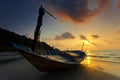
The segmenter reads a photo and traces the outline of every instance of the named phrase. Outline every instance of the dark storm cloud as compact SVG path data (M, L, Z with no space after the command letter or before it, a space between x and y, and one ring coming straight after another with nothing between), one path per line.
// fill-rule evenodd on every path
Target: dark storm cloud
M48 0L49 5L56 10L57 10L58 14L61 18L65 20L67 19L71 20L75 22L82 22L86 21L86 19L90 18L95 15L99 13L103 8L106 8L104 7L110 4L110 0L94 0L92 1L96 2L96 4L100 7L93 9L95 10L91 10L89 6L90 4L90 0Z
M100 37L99 35L90 35L95 39L96 39Z
M87 37L83 35L80 35L80 39L83 40L87 40L88 41Z
M66 32L60 35L56 35L54 39L56 40L60 40L71 39L75 39L75 37L72 33L68 32Z

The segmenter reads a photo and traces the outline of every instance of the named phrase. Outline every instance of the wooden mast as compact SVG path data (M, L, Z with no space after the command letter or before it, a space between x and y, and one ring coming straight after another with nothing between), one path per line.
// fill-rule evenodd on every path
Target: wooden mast
M83 42L81 50L82 51L84 46L84 42Z
M39 32L42 25L43 17L45 13L44 11L45 11L43 7L42 8L42 4L41 7L39 9L39 14L36 27L34 34L34 39L33 43L31 47L32 50L35 51L35 49L39 36Z

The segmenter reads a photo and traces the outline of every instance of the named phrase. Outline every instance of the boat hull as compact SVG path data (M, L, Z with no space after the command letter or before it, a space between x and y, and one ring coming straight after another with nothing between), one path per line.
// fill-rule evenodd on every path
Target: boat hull
M46 58L39 56L35 54L28 53L26 52L20 51L21 54L34 66L40 71L48 72L49 71L57 71L63 69L67 69L79 66L79 63L76 62L74 63L60 62Z
M40 71L47 72L52 71L56 71L66 69L73 68L74 66L74 68L79 66L79 63L83 60L84 60L84 56L85 57L84 55L81 59L82 59L81 61L77 61L70 59L72 58L67 56L69 55L66 56L64 53L64 55L60 55L66 59L63 59L63 61L59 60L61 61L58 60L58 61L55 59L51 59L47 57L43 57L42 55L46 55L42 52L39 52L39 54L35 52L31 51L32 50L24 46L18 45L14 43L13 42L13 46L20 52L20 54L24 56L25 58L26 59L34 66ZM59 54L52 54L52 56L59 56Z

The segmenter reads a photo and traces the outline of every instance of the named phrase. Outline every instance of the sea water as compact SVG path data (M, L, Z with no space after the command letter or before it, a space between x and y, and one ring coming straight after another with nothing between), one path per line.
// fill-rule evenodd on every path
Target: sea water
M93 50L95 51L91 51L86 54L90 57L91 57L91 59L98 61L102 61L107 62L116 63L120 64L120 50Z
M83 62L87 63L86 67L87 66L91 68L99 70L105 72L112 74L116 76L120 77L120 50L96 50L92 51L86 51L87 56L85 60ZM0 62L4 63L2 62L4 62L9 65L8 61L12 63L11 64L13 63L11 60L12 59L14 58L14 60L17 60L13 62L18 62L16 61L20 58L20 59L24 59L19 57L21 56L20 55L19 53L13 52L3 52L5 53L0 53ZM2 70L1 67L2 65L2 68L7 67L7 66L0 64L0 70ZM22 64L24 65L27 63ZM5 62L6 60L7 62L7 63ZM16 70L16 65L15 68Z
M86 51L87 56L85 60L84 61L83 60L84 64L88 64L85 66L88 66L95 69L105 72L115 75L120 77L120 50L95 50L93 51Z

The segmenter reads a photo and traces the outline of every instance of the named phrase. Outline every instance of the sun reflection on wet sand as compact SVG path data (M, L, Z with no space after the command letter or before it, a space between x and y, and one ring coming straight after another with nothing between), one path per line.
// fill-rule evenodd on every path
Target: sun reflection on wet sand
M86 53L87 55L85 59L81 64L90 66L91 64L91 57L88 55L90 55L90 51L88 50L86 50Z
M93 54L89 51L91 50L87 50L86 53L87 55L85 59L81 64L93 69L97 69L98 71L98 69L103 70L100 66L104 64L103 63L96 61L89 55Z
M90 65L91 63L90 57L87 57L87 64Z
M81 64L85 65L90 66L92 65L91 60L91 59L88 55L83 62Z
M113 63L101 61L93 58L89 55L93 54L89 51L86 51L87 56L86 57L85 59L81 64L92 69L93 69L105 72L115 75L119 77L120 77L120 67L119 69L120 64Z

